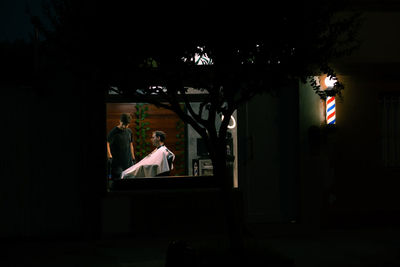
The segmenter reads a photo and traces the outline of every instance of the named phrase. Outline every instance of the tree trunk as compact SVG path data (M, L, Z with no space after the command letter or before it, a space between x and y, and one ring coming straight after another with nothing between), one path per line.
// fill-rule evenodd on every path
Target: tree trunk
M235 260L241 260L244 250L243 223L243 216L240 211L240 201L241 201L233 188L233 174L227 161L228 161L226 150L226 142L219 142L214 144L215 152L211 155L214 168L214 176L219 180L221 188L221 201L222 201L225 213L226 224L228 232L229 248L232 256L237 257Z

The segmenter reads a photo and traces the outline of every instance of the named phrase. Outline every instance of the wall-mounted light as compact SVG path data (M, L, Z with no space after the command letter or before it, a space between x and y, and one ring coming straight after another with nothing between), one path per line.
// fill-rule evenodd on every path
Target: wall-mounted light
M318 85L320 86L320 90L324 90L322 91L328 90L332 90L335 85L336 81L337 83L337 78L334 76L329 76L325 74L323 75L318 76L316 80Z
M231 118L228 126L229 129L232 129L236 127L236 123L235 119L231 114ZM224 117L222 114L221 121L223 121ZM230 123L233 122L232 124Z
M333 76L327 76L324 80L326 86L328 90L333 88L337 80L337 78Z

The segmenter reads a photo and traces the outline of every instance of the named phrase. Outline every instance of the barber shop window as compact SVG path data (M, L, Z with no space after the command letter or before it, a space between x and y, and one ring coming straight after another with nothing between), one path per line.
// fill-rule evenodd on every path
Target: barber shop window
M130 177L156 176L163 174L170 176L177 176L187 174L186 157L186 126L174 112L163 108L159 108L154 105L146 103L107 103L107 120L106 124L107 130L107 140L111 149L116 153L120 153L122 155L112 155L108 172L109 179L114 174L114 180L116 174L121 173L134 164L141 161L161 146L167 148L175 158L169 159L169 164L174 166L162 166L147 170L142 174L140 169L135 175L124 175ZM125 134L123 129L119 132L126 135L125 139L112 134L116 127L120 127L124 122L120 120L122 114L129 115L129 123L125 122L128 126ZM166 136L161 136L161 140L156 141L152 140L152 136L155 131L163 132ZM120 162L112 163L113 160L120 161L119 157L126 157ZM118 146L128 146L123 152ZM155 163L165 163L160 159L155 159ZM111 166L115 168L122 168L118 170L112 169ZM131 140L133 149L130 148L130 142ZM168 160L168 151L165 156ZM134 156L132 158L132 149ZM126 177L117 177L121 179Z
M162 183L174 181L179 178L181 182L186 180L194 184L190 186L211 187L216 186L213 174L213 166L204 142L200 136L191 126L184 123L177 114L170 110L158 107L150 103L138 102L124 102L110 102L106 104L107 175L108 189L124 189L124 187L151 188L154 183ZM237 155L236 112L229 125L228 142L228 154ZM237 187L237 159L234 163L234 183ZM201 102L191 102L192 107L196 108ZM156 136L160 132L166 136ZM126 148L121 150L118 146L122 146ZM128 118L121 117L122 114ZM172 183L169 188L174 187Z
M190 182L192 187L216 187L216 180L213 176L213 166L204 142L200 136L191 126L184 123L177 114L170 110L158 107L150 103L138 102L110 102L106 104L106 131L107 151L107 184L109 190L123 190L129 188L151 188L156 183L172 183L167 188L173 188L177 180ZM229 125L228 142L228 154L237 155L236 112ZM234 167L234 183L237 187L237 161L235 158ZM191 102L192 107L196 108L201 102ZM160 131L162 136L157 136ZM122 145L124 149L118 148Z

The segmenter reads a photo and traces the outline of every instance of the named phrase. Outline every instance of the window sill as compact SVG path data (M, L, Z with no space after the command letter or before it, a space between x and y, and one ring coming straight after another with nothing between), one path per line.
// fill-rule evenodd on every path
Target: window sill
M156 191L187 191L188 189L193 190L212 190L219 189L218 179L213 176L166 176L162 177L137 178L127 179L123 179L114 181L109 193L117 192L121 192Z

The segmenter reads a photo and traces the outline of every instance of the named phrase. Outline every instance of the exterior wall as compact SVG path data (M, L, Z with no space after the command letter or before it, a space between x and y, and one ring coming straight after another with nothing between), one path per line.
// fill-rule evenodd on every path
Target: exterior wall
M239 158L239 185L242 189L245 202L244 206L247 223L282 223L293 222L299 219L298 148L298 86L294 85L285 87L276 94L266 94L255 97L238 112Z
M181 235L216 234L224 233L226 228L224 217L224 213L220 199L220 191L212 189L190 189L186 190L166 190L162 191L150 190L132 193L126 192L118 192L110 193L107 197L103 199L102 208L102 236L124 236L128 235L143 236L172 236L176 238Z
M399 170L395 168L385 168L382 163L381 156L381 150L380 127L381 119L379 115L379 94L400 88L400 81L383 79L372 73L354 73L343 75L342 79L346 85L343 101L336 101L337 124L335 133L331 134L327 145L331 147L329 159L330 165L334 167L334 181L332 186L327 189L325 201L326 211L325 209L327 224L332 217L336 217L339 224L344 224L346 220L351 224L373 223L385 223L383 217L399 211L397 204L400 200L396 190L399 185L398 178ZM334 199L329 201L329 194ZM398 221L398 217L391 222ZM383 218L381 222L378 222L379 218ZM376 215L383 213L387 215Z
M325 123L324 111L325 107L324 103L308 84L299 83L299 128L299 158L300 194L301 224L307 228L318 228L320 223L321 211L321 202L323 189L329 181L331 174L331 168L329 164L329 160L327 150L329 150L322 136L321 126Z
M348 64L352 62L357 63L398 63L400 60L400 52L398 48L399 41L399 37L397 33L398 27L400 23L400 15L399 17L400 8L397 2L397 6L387 4L385 9L385 4L380 4L380 7L362 8L358 9L363 12L363 19L362 26L359 32L359 38L362 42L359 50L354 52L352 55L340 61L347 63Z
M82 206L83 202L80 194L81 184L79 177L78 153L80 149L79 124L79 102L75 99L66 95L61 96L51 93L45 97L41 96L39 92L29 88L13 88L2 93L1 104L3 141L2 146L1 175L2 179L0 209L2 216L0 223L0 237L47 237L57 235L68 236L80 235L83 229L82 222Z
M400 55L398 49L400 42L400 37L395 33L400 22L400 13L397 9L383 10L378 8L374 10L365 10L364 15L364 20L360 33L360 38L362 42L360 49L351 56L333 63L340 79L344 84L343 99L336 99L336 125L334 131L328 131L322 126L316 131L321 142L313 142L318 145L316 149L317 154L313 155L311 142L307 145L307 137L301 143L303 153L309 164L302 163L303 169L304 194L314 195L318 205L314 205L314 209L319 212L312 221L323 227L374 225L400 222L399 209L396 204L400 201L395 189L400 186L397 178L400 173L398 169L384 168L380 159L381 153L379 102L379 95L386 92L400 92L400 80L398 76L400 65ZM307 102L312 102L310 109L301 102L300 107L301 113L306 120L300 119L301 136L305 137L305 130L309 125L318 123L320 100L301 91L300 101L307 98ZM306 185L306 177L314 177L315 185ZM316 203L310 199L310 206L304 203L304 207L311 208L311 203Z

